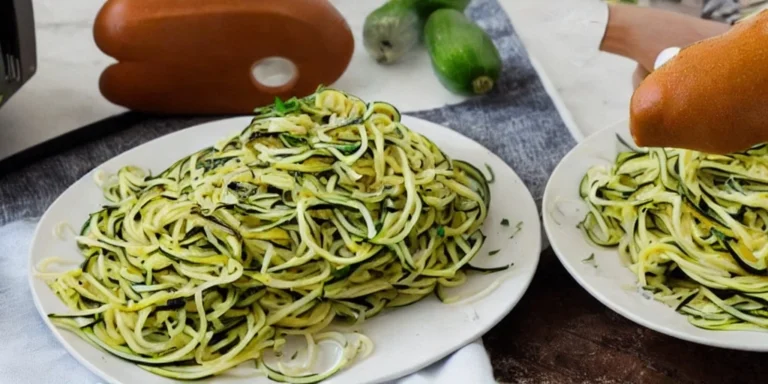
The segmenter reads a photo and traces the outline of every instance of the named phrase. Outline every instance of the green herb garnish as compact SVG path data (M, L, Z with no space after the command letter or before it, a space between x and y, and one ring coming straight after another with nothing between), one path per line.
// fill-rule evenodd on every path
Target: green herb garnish
M502 220L500 224L503 226L509 226L509 220L505 218L505 219Z
M298 111L300 108L300 103L297 98L293 97L283 102L279 97L275 97L274 108L274 114L278 116L284 116L292 112ZM257 109L258 113L261 109Z
M281 115L283 115L286 111L286 107L284 103L279 97L275 97L275 101L274 102L275 106L275 110Z
M490 256L493 256L500 252L500 250L498 249L496 250L491 251L487 254Z
M588 264L592 264L594 268L597 268L597 266L594 253L593 253L588 257L586 258L581 260L582 263Z
M445 235L445 228L443 226L439 226L437 229L437 235L440 237L444 237Z
M524 223L521 221L517 223L515 227L515 230L510 237L510 239L514 238L522 229Z
M295 360L295 359L297 356L299 351L297 349L290 358L290 360Z

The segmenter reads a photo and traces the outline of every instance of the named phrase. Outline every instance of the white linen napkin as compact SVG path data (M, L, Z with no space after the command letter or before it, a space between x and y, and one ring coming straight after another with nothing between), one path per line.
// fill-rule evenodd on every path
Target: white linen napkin
M29 267L28 256L36 222L25 219L0 227L0 303L0 335L4 336L0 346L0 382L19 384L44 384L48 383L99 384L104 382L77 362L52 335L35 308L27 279ZM446 358L416 373L396 381L391 384L475 383L480 384L495 383L490 362L481 340L477 340Z

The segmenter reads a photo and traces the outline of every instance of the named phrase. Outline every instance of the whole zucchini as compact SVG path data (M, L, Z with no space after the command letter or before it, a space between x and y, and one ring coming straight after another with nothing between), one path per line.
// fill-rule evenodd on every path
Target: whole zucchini
M417 43L421 34L422 22L411 0L391 0L371 13L365 20L363 31L364 46L370 55L379 63L392 63L399 59Z
M471 0L408 0L413 4L422 20L427 20L431 13L439 9L454 9L463 12Z
M422 34L424 22L432 12L438 9L447 8L463 11L471 0L390 0L370 14L365 21L363 31L364 46L372 57L381 63L391 63L396 61L417 44Z
M500 75L502 64L500 55L490 37L478 26L471 21L459 11L451 9L439 9L431 14L425 26L425 40L437 77L445 87L456 93L465 94L483 94L489 92L494 86Z

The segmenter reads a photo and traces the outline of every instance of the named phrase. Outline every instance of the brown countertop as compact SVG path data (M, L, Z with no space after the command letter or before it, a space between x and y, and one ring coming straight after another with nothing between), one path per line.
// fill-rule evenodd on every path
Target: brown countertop
M757 383L768 374L768 366L761 366L765 354L727 350L690 343L661 334L631 322L602 304L579 285L560 264L552 250L543 252L537 272L530 287L521 301L508 316L483 338L491 357L496 378L502 383Z

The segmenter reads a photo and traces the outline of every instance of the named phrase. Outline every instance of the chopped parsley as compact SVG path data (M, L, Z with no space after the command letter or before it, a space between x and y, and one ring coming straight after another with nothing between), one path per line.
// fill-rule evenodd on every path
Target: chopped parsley
M500 252L500 250L498 249L496 250L491 251L487 254L490 256L493 256Z
M295 360L295 359L297 356L299 351L297 349L290 358L290 360Z
M593 253L588 257L586 258L581 260L581 262L586 264L590 264L595 268L597 268L597 266L594 253Z
M500 224L503 226L509 226L509 220L505 218L504 220L503 218Z
M522 230L523 226L524 223L521 221L516 224L515 229L511 236L510 235L510 239L512 239Z
M275 110L281 115L283 115L286 111L286 107L284 103L279 97L275 97L275 103L274 101L275 106Z
M299 100L294 97L284 102L279 97L275 97L274 108L274 112L279 116L284 116L292 112L298 111L300 108Z
M439 226L437 229L437 235L440 237L444 237L445 235L445 228L443 226Z

